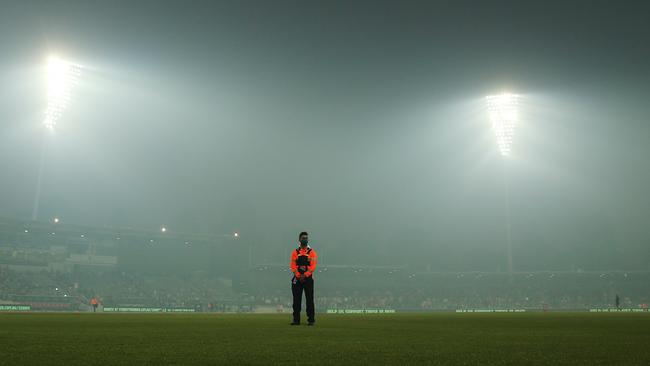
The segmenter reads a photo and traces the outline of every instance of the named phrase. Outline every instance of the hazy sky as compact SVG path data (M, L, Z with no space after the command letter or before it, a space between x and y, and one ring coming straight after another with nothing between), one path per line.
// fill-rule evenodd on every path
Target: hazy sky
M164 224L171 230L223 233L238 230L275 261L302 229L310 231L315 245L333 262L432 264L436 268L492 269L503 264L506 176L509 183L513 246L519 268L650 268L650 3L641 1L492 1L454 2L302 1L0 1L0 217L30 218L44 136L45 156L40 220L56 217L78 224L157 228ZM46 99L45 59L52 53L85 66L71 104L52 134L42 128ZM484 95L508 90L522 94L521 119L510 158L501 158L487 120Z

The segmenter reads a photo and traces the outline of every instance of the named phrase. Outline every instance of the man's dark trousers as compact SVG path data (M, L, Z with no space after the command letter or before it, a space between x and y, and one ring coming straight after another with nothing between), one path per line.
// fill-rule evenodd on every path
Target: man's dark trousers
M310 275L303 283L294 277L292 281L293 305L293 323L300 323L300 314L302 302L302 294L304 289L306 301L306 311L309 324L310 323L315 323L314 290L314 280Z

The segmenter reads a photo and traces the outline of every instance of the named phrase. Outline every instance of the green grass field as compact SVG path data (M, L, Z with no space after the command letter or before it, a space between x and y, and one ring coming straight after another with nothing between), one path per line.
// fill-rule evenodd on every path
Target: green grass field
M2 313L0 317L0 365L184 365L203 364L226 365L444 365L650 365L650 314L540 313L494 314L423 314L319 315L315 327L289 326L289 315L155 314L108 314Z

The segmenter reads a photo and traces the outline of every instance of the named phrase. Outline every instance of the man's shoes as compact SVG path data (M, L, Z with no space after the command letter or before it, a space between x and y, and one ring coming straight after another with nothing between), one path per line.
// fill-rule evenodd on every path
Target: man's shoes
M290 325L295 326L300 325L300 322L294 322L290 323Z
M314 326L314 322L310 322L306 325L310 326Z

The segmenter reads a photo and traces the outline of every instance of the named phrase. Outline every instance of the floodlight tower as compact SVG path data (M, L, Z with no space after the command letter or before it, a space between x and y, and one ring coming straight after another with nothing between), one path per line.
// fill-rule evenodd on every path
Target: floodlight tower
M53 131L58 121L62 116L68 105L71 97L71 91L77 82L81 72L81 66L77 64L66 61L55 56L50 56L47 61L47 98L48 102L45 112L45 117L43 123L44 127L49 131ZM43 140L41 150L41 157L37 182L37 186L32 213L32 220L36 220L38 216L39 207L42 188L42 179L46 154L46 140L47 136L43 136Z
M80 65L75 64L61 59L55 56L51 56L48 60L47 64L48 92L48 103L45 115L44 125L49 129L53 129L67 107L69 103L72 89L77 82L80 75L81 69Z
M508 158L511 152L515 128L518 122L518 115L519 95L508 93L503 93L486 97L488 116L497 141L497 145L503 160L504 183L505 189L505 205L506 233L506 255L507 259L508 273L512 274L514 270L514 262L512 250L511 231L510 204L510 200L508 170Z

